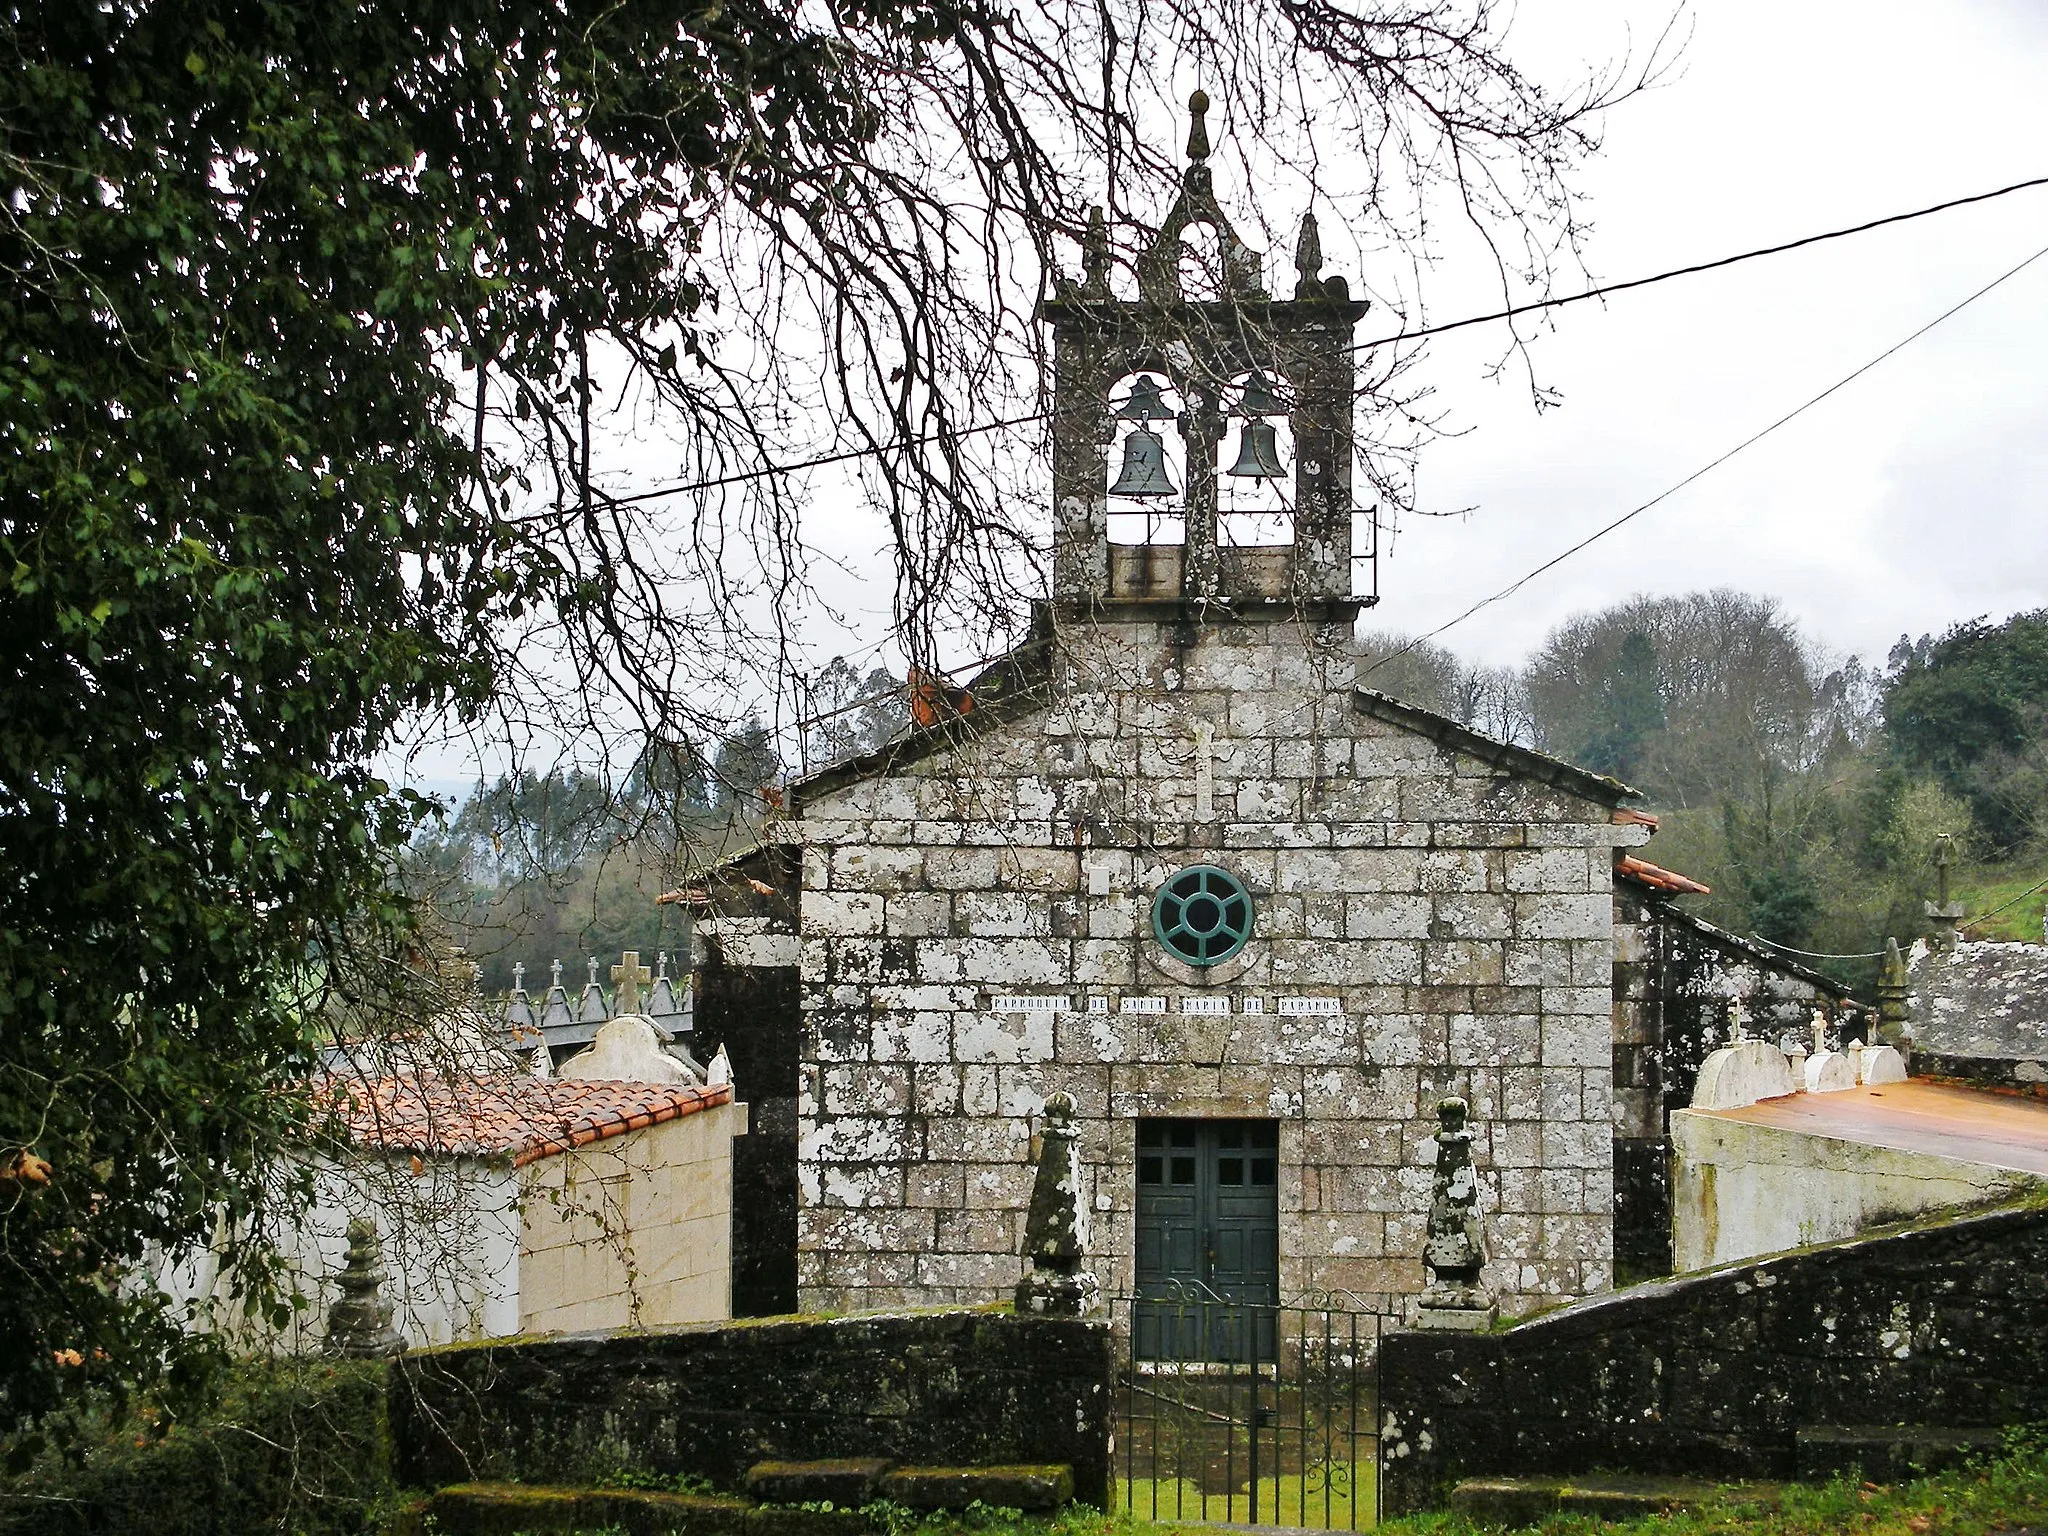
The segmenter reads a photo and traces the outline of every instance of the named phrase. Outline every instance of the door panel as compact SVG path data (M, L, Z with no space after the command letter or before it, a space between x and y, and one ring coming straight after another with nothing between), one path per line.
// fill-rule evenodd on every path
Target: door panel
M1134 1346L1140 1358L1236 1360L1271 1357L1273 1318L1268 1309L1278 1301L1277 1224L1277 1123L1268 1121L1140 1120L1137 1131L1138 1167L1136 1282L1138 1296L1157 1303L1134 1308Z

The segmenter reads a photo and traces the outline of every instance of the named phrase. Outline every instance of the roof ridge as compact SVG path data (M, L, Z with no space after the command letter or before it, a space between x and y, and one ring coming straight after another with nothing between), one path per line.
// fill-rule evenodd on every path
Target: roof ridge
M1612 807L1624 800L1641 797L1641 792L1617 779L1580 767L1560 758L1480 731L1441 713L1359 684L1354 686L1353 704L1359 711L1463 751L1497 767L1511 765L1525 775Z

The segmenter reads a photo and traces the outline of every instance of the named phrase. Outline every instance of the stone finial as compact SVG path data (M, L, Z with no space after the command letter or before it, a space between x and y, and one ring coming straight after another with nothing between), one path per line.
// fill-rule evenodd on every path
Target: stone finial
M1923 912L1933 925L1930 947L1935 954L1952 954L1957 947L1964 910L1963 903L1952 900L1950 889L1950 872L1954 857L1954 837L1950 834L1944 833L1937 836L1934 857L1937 880L1937 897L1935 901L1923 903Z
M376 1229L368 1220L356 1219L349 1223L347 1254L336 1282L342 1294L329 1309L326 1345L328 1352L349 1358L385 1358L405 1352L406 1341L393 1325L393 1305L380 1296L384 1277Z
M1813 1055L1819 1055L1827 1050L1826 1037L1828 1022L1823 1011L1816 1007L1811 1013L1810 1028Z
M1747 1038L1745 1011L1740 997L1732 996L1728 999L1727 1011L1730 1042L1735 1045L1744 1042Z
M668 975L669 954L665 951L658 952L656 972L643 1010L673 1039L676 1034L690 1032L691 1024L676 994L675 985Z
M1015 1290L1017 1311L1045 1315L1081 1316L1095 1310L1100 1301L1099 1283L1083 1266L1088 1238L1085 1213L1080 1197L1080 1166L1075 1125L1076 1103L1070 1094L1057 1091L1046 1100L1037 1170L1026 1220L1024 1254L1031 1266Z
M537 1027L537 1020L524 984L525 967L524 963L514 963L514 986L508 998L502 1021L504 1029L514 1037L515 1043L522 1044Z
M1111 249L1104 210L1099 204L1090 208L1087 228L1083 242L1083 281L1080 290L1083 296L1092 299L1101 299L1110 297Z
M1420 1299L1418 1326L1434 1329L1477 1330L1490 1326L1495 1314L1494 1300L1481 1279L1487 1255L1478 1216L1478 1183L1469 1148L1474 1135L1467 1127L1468 1105L1463 1098L1452 1096L1439 1100L1436 1163L1423 1255L1427 1283Z
M551 983L543 1005L538 1025L544 1031L572 1025L575 1021L561 978L562 962L556 958L551 964Z
M638 951L623 951L621 963L610 967L610 977L615 984L615 1007L618 1014L635 1014L641 1011L640 987L652 979L650 972L640 964Z
M1295 256L1297 278L1296 299L1315 297L1322 292L1321 271L1324 259L1320 241L1318 223L1312 210L1303 214Z
M1875 1043L1890 1045L1904 1051L1910 1039L1908 1026L1911 983L1906 963L1895 938L1888 938L1876 988L1878 1009Z
M593 956L587 959L588 979L580 1000L577 1013L577 1021L583 1023L603 1023L611 1017L611 1008L597 977L598 960Z
M1207 160L1212 151L1206 123L1206 114L1211 104L1207 93L1197 88L1189 97L1188 106L1191 116L1186 152L1190 161L1198 165Z

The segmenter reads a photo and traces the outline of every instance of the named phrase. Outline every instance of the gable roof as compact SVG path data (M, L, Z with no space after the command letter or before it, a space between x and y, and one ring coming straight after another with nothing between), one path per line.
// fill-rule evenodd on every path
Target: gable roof
M1855 995L1849 986L1786 955L1774 951L1762 944L1722 928L1668 901L1656 901L1656 920L1686 927L1708 942L1755 964L1766 967L1812 986L1840 1002L1851 1000Z
M376 1150L440 1156L509 1157L514 1167L731 1102L733 1086L489 1076L458 1078L426 1074L405 1074L368 1080L337 1080L323 1096L349 1142Z
M1354 689L1353 706L1361 713L1399 727L1523 777L1528 777L1613 808L1624 800L1639 797L1639 792L1619 780L1578 767L1561 759L1479 732L1449 717L1365 687Z
M790 809L800 815L805 799L873 778L982 734L1051 702L1051 638L1035 638L990 666L966 688L974 701L973 711L939 720L871 751L816 770L790 785ZM1443 715L1360 686L1352 693L1355 710L1489 763L1509 773L1536 780L1612 808L1640 793L1626 784L1559 759L1482 733Z
M1711 887L1676 872L1668 870L1632 855L1623 854L1616 861L1614 874L1644 887L1661 893L1680 894L1711 894Z

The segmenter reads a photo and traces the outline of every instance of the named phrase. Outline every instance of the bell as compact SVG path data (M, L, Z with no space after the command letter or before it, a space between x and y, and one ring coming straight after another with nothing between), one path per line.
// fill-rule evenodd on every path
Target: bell
M1285 402L1277 396L1263 373L1254 370L1242 388L1237 415L1249 418L1265 417L1285 414L1288 408Z
M1172 495L1176 489L1166 472L1163 443L1159 436L1141 426L1124 439L1124 457L1119 475L1109 489L1111 495L1153 497Z
M1281 478L1285 472L1279 460L1275 426L1269 421L1253 420L1246 423L1241 431L1239 452L1236 461L1226 473L1236 477Z
M1172 420L1175 414L1163 401L1159 384L1151 376L1142 374L1134 380L1130 394L1116 413L1116 419L1144 423L1157 420Z

